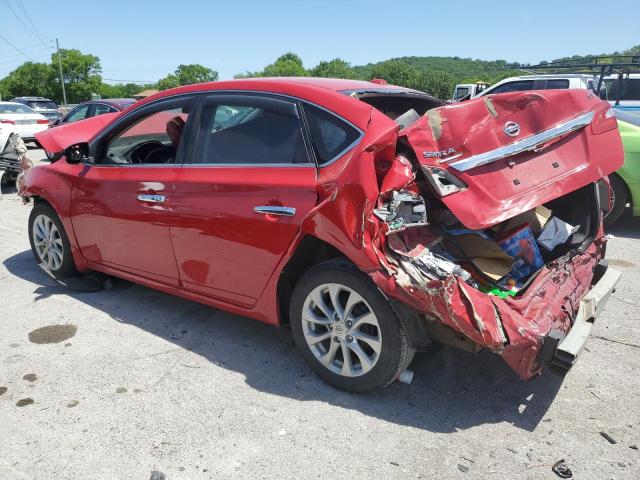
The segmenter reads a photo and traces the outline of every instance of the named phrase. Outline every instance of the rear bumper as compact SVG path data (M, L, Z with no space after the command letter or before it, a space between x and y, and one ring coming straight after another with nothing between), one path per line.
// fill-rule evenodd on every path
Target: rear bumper
M573 325L565 337L557 345L550 365L555 371L566 372L574 365L583 349L596 319L603 309L610 295L615 291L615 287L621 276L621 272L609 267L604 274L585 296L581 300Z

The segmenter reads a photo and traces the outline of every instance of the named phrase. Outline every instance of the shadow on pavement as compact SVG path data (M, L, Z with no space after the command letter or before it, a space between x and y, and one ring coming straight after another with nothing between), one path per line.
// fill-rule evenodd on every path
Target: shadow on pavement
M640 217L633 217L627 212L621 218L610 227L606 228L605 231L607 234L611 234L615 236L636 239L640 239Z
M244 375L247 384L258 390L303 401L319 401L349 409L390 422L436 432L450 432L488 423L508 422L531 432L543 418L562 384L562 379L549 373L529 383L522 382L498 356L489 353L473 354L446 347L436 356L418 355L411 367L416 374L411 385L393 385L383 391L368 395L354 395L335 390L317 377L296 352L289 332L248 319L159 292L119 279L113 279L113 289L90 293L80 293L61 286L48 277L35 263L30 251L24 251L5 260L3 265L14 275L35 284L36 301L55 295L67 295L104 312L119 322L130 324L193 352L211 362Z

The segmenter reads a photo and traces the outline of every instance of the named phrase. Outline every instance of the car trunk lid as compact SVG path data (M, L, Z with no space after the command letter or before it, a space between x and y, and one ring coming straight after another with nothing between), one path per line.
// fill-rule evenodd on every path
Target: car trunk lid
M598 180L621 167L623 160L622 146L615 119L608 104L595 97L591 92L581 90L565 91L550 90L490 95L463 103L432 109L416 123L402 132L413 149L427 178L435 172L445 179L453 180L458 186L440 192L442 201L467 228L476 229L489 227Z

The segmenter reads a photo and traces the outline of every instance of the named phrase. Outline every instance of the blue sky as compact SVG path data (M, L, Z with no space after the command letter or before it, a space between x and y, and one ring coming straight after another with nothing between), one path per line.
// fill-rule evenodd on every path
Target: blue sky
M29 58L46 62L51 52L50 46L33 31L20 6L20 1L44 39L59 38L62 48L76 48L100 57L105 79L155 81L172 71L181 63L199 63L219 71L221 78L231 78L235 73L260 69L284 52L292 51L300 55L308 69L324 59L341 57L355 65L406 55L426 56L430 55L496 59L534 63L567 55L620 51L640 43L640 0L555 0L414 1L346 0L333 2L320 0L223 1L67 0L0 0L0 34L26 54L20 53L0 39L0 78ZM16 19L7 4L18 14L23 23Z

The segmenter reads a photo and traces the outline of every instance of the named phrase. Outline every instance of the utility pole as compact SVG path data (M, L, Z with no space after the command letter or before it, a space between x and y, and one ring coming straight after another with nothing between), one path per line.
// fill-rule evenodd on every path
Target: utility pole
M62 89L63 99L64 105L67 105L66 93L65 90L63 73L60 54L59 47L59 43L57 37L56 39L56 45L58 62L59 68L60 80Z

